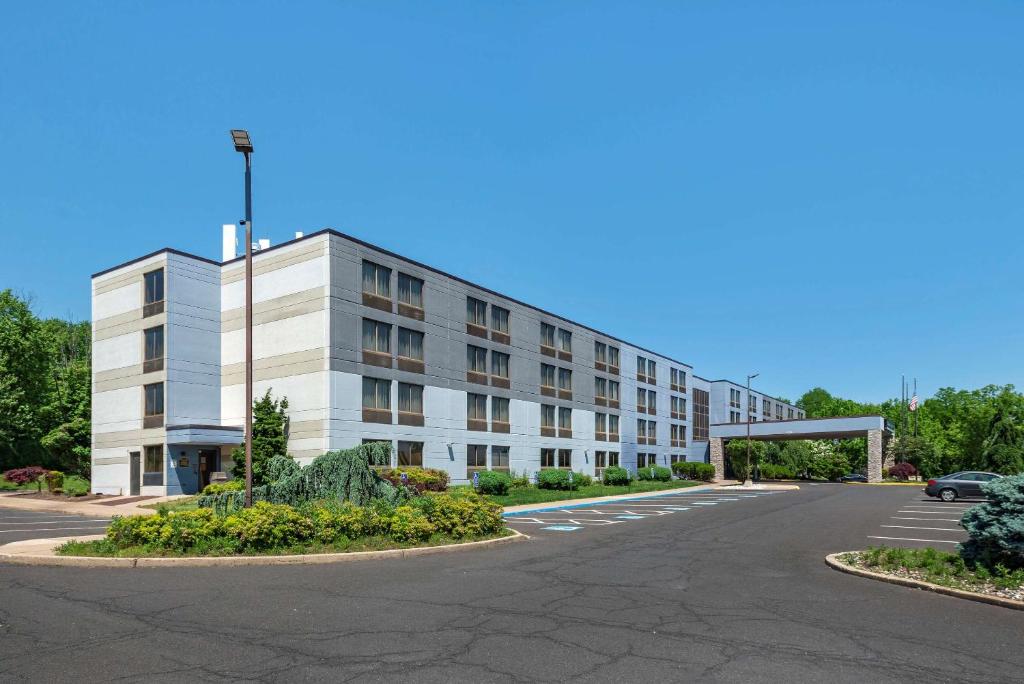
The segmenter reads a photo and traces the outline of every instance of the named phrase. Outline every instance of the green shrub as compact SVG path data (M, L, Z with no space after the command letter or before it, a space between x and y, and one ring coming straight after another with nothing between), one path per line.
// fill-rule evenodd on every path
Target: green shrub
M45 480L48 490L53 493L59 493L63 491L64 477L64 473L54 470L46 472Z
M419 542L427 540L436 530L435 526L420 510L408 505L396 507L390 519L389 530L390 538L398 542Z
M245 483L243 479L236 478L225 482L208 484L201 492L202 495L214 495L226 492L240 491L244 490Z
M476 495L457 498L448 495L427 496L413 501L414 505L421 510L426 517L435 527L437 532L454 538L490 534L500 531L505 527L501 506Z
M679 461L671 465L671 468L678 478L689 480L708 482L712 481L715 475L714 466L710 464L699 462L689 462Z
M778 464L765 463L759 466L759 471L761 479L796 479L796 473L792 467Z
M972 565L981 565L993 571L998 565L1013 570L1024 567L1024 474L999 479L983 484L981 488L988 501L970 508L962 516L961 523L971 538L960 546L961 556Z
M314 527L313 522L289 505L257 502L251 508L239 510L226 518L223 523L226 534L235 537L241 550L265 550L280 547L287 547L313 539Z
M510 484L511 488L516 489L528 488L532 485L529 473L525 470L520 473L512 472L511 475L511 482Z
M581 485L575 474L570 477L571 471L559 469L543 469L538 474L537 483L537 487L543 489L566 490L575 490Z
M222 534L224 530L224 519L215 515L212 510L205 509L147 516L115 517L107 531L107 538L122 548L134 546L142 546L181 551L189 550L201 541L210 541Z
M662 466L649 466L637 469L637 480L663 481L667 481L671 480L672 472L670 468Z
M613 486L621 486L628 485L632 479L629 471L624 468L616 466L610 466L603 469L603 484Z
M398 468L388 468L380 470L380 476L393 484L400 486L404 484L414 488L419 492L427 491L442 492L447 490L449 483L449 475L445 470L417 467L402 467ZM406 477L403 484L402 477L403 473Z
M512 478L506 473L494 471L480 471L478 477L478 484L477 489L481 494L502 495L507 494L511 486Z

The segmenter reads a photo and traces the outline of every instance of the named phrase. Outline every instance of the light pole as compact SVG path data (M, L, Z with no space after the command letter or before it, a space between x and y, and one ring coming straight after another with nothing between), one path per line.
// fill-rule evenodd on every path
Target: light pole
M253 411L252 328L252 204L251 181L251 157L253 147L247 131L233 128L231 134L235 150L243 154L245 161L245 345L245 402L246 406L245 429L245 484L244 505L247 509L252 506L252 457Z
M746 477L744 482L744 486L752 484L751 477L751 462L750 419L750 385L752 379L758 377L759 373L754 373L747 376L746 388L747 392L746 397L748 406L746 412Z

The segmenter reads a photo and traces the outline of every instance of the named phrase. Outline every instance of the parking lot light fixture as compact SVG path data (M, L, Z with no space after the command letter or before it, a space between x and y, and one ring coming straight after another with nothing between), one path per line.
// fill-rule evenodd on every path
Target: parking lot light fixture
M245 300L245 402L246 406L245 429L245 482L244 505L247 508L252 506L252 484L253 399L252 330L252 203L251 180L251 156L253 152L253 146L247 131L233 128L230 132L235 150L243 154L245 161Z
M754 373L747 376L746 388L747 392L746 399L747 403L746 418L746 474L744 486L749 486L752 484L751 473L751 454L750 431L750 390L751 380L758 377L759 373Z

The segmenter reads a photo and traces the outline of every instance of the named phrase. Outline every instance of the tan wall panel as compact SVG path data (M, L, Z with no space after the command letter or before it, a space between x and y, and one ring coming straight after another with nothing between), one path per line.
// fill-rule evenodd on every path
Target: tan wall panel
M131 333L166 324L167 314L163 313L143 318L141 304L138 310L101 320L94 324L93 337L96 341ZM115 319L124 319L114 323Z
M311 289L261 302L254 305L253 314L253 322L255 326L305 314L317 312L325 309L327 305L327 299L324 286ZM221 333L243 329L245 321L245 307L241 307L221 313Z
M161 268L166 268L167 263L166 252L158 259L144 265L135 266L117 275L107 274L111 276L100 281L93 281L93 295L101 294L141 281L145 273Z
M328 241L324 239L316 241L309 245L292 250L285 253L270 256L254 257L253 270L254 276L266 274L294 264L326 256ZM225 285L243 280L245 272L244 264L231 270L222 270L221 284Z
M325 370L326 357L327 351L324 347L309 350L259 359L254 360L254 381L267 380L290 376L316 372ZM234 363L222 367L221 386L225 387L245 383L245 363Z
M93 433L92 448L97 449L103 448L136 447L147 445L164 444L166 437L165 429L159 428L157 429L145 429L126 431L102 433Z
M162 382L166 382L166 371L162 371L150 373L144 375L141 371L141 365L132 367L136 369L135 375L127 375L101 380L97 377L94 377L93 388L93 395L98 394L103 392L127 388L134 386L140 386Z

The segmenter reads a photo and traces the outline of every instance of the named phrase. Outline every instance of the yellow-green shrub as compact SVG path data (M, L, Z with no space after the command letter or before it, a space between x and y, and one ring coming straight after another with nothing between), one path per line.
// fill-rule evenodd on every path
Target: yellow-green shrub
M225 518L224 529L227 534L236 538L241 549L246 550L261 550L279 547L287 547L313 539L314 525L310 518L301 514L294 508L287 505L258 502L250 508L240 510Z

